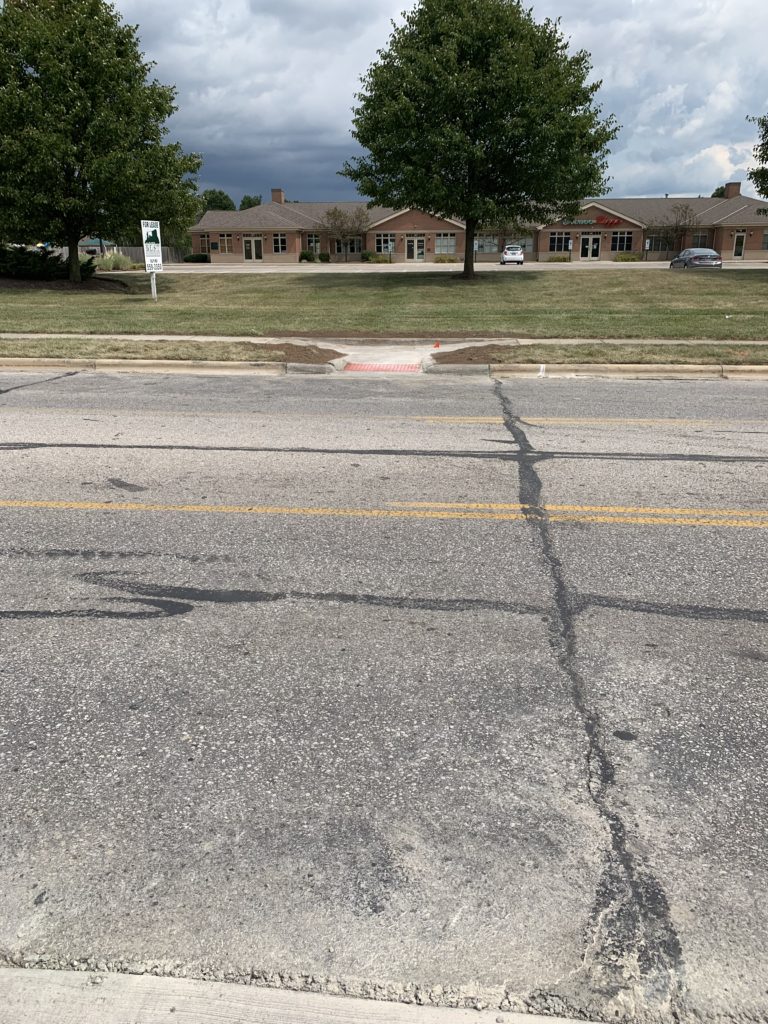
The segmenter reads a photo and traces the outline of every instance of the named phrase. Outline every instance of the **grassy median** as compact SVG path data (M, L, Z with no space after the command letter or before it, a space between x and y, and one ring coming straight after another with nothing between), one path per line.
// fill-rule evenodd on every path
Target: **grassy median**
M152 302L146 274L100 276L87 287L23 287L14 282L0 282L0 329L9 332L73 333L204 334L231 336L380 337L450 338L475 337L761 340L768 339L768 269L683 274L661 269L626 268L595 271L538 271L480 272L474 282L465 282L457 273L285 274L232 274L158 275L159 302Z

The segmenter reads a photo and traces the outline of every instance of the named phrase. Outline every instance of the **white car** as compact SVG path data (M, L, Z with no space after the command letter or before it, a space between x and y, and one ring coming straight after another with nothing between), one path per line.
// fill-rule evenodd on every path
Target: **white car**
M500 265L513 264L517 264L522 266L524 262L524 251L521 245L515 244L506 244L501 254L500 259Z

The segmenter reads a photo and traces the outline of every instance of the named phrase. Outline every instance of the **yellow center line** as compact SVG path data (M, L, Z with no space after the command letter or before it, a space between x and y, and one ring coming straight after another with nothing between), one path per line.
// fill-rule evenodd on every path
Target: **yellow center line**
M623 514L637 513L645 515L703 516L728 516L754 518L768 517L768 511L756 510L745 510L667 507L660 508L629 506L547 504L542 508L546 512L618 513ZM528 509L534 507L515 503L408 502L394 501L387 503L395 507L434 509L499 510Z
M710 526L763 529L768 527L768 513L755 511L704 509L651 509L602 506L546 506L542 509L519 505L448 507L439 506L391 508L349 508L255 505L164 504L158 503L0 499L0 508L76 511L141 512L158 512L326 517L383 518L429 520L523 521L536 514L550 522L568 522L653 525Z

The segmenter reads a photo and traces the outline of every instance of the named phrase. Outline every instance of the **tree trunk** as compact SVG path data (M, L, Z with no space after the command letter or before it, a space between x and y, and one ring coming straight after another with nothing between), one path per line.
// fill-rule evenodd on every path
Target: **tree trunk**
M80 263L78 245L80 236L78 231L75 233L69 232L67 240L68 252L69 280L74 283L81 283L81 278Z
M477 223L475 219L467 219L465 229L465 246L463 278L469 280L473 280L475 276L474 263L474 245Z

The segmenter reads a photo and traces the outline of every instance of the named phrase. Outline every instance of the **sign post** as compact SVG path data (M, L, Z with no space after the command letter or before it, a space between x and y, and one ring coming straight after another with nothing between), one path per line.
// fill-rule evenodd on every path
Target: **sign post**
M141 226L146 272L150 273L151 292L153 300L157 302L157 295L156 272L163 272L162 251L159 221L141 220Z

